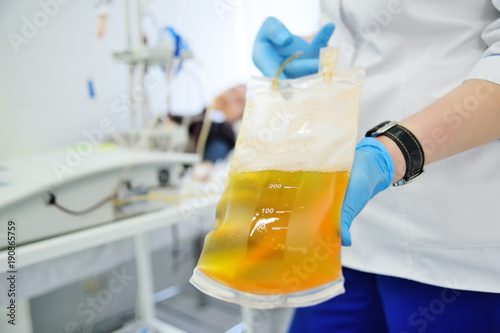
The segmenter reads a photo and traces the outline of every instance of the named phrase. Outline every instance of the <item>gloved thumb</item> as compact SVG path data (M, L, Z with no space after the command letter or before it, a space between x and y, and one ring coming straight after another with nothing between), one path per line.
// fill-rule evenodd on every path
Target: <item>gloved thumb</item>
M351 239L351 235L349 229L349 225L343 221L341 221L341 245L344 246L351 246L352 242Z
M302 57L305 58L319 58L320 49L327 46L329 40L334 31L335 27L334 23L329 23L324 26L321 29L307 48L304 53Z
M378 193L389 187L394 177L394 164L391 156L383 144L376 139L369 137L362 140L357 146L353 165L341 212L341 221L342 245L347 246L351 245L351 237L349 229L353 220L363 209L370 200Z
M284 70L287 78L292 78L301 77L307 75L313 74L318 72L319 59L306 59L300 58L294 60L287 65Z

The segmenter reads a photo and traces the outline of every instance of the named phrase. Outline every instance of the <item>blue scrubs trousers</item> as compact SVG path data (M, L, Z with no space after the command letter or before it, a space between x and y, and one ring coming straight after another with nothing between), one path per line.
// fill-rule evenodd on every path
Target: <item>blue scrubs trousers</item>
M289 333L327 332L338 333L444 333L448 332L459 333L500 333L500 294L459 290L438 287L404 279L362 272L343 267L346 293L316 306L297 309Z

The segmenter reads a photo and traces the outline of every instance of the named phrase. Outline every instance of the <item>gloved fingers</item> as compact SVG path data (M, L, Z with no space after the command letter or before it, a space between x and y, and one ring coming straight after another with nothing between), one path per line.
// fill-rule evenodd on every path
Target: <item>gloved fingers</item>
M348 186L346 192L343 203L341 213L342 245L347 246L351 245L349 229L354 219L362 210L366 205L372 196L374 184L372 182L372 176L366 161L370 154L363 151L356 151ZM344 234L348 235L348 239L344 237Z
M362 196L360 192L357 188L356 184L352 185L352 173L351 178L344 200L341 212L341 220L342 244L344 246L351 246L351 238L349 230L353 220L358 214L364 206L363 203L361 209L357 207L360 201Z
M256 41L254 45L252 58L255 65L265 76L269 77L273 77L276 73L282 62L282 58L276 51L272 45L267 42L260 42ZM280 74L280 79L287 79L284 73Z
M287 65L284 70L285 73L288 78L295 78L316 73L318 72L319 59L306 59L300 58L294 60Z
M373 182L375 182L372 197L390 186L394 177L395 169L394 163L391 156L383 144L375 138L367 137L360 141L356 149L356 154L363 153L366 161L363 163L370 166L371 172L374 177L371 177Z
M341 212L341 220L342 244L346 246L351 245L349 229L353 220L364 208L371 198L389 186L394 176L394 166L390 155L384 145L374 138L364 138L357 146L353 165Z
M266 77L273 77L283 62L291 55L306 48L307 44L304 40L297 36L293 36L293 42L284 47L277 47L267 42L259 42L256 40L253 51L253 59L254 63L262 72ZM288 77L286 68L289 68L290 64L303 59L301 58L293 61L285 68L284 72L280 75L279 79L293 78L317 72L318 64L317 59L307 59L309 60L313 60L313 64L304 63L306 67L305 71L299 71L295 74ZM294 74L293 70L289 73Z
M303 58L319 58L320 49L327 46L329 40L333 32L334 32L335 26L333 23L329 23L323 26L309 46L306 49L303 55Z
M287 58L297 52L302 52L302 54L301 58L304 58L302 57L309 44L306 41L299 37L294 35L292 41L286 45L284 46L275 46L276 51L281 57L282 55L282 61L286 60Z
M252 56L254 63L262 72L266 77L273 77L276 73L281 64L287 57L295 52L300 47L305 48L305 46L300 45L300 40L297 40L280 21L273 17L269 17L264 22L258 33L254 43ZM286 79L286 74L281 74L279 79Z
M341 223L341 245L344 246L351 246L352 244L351 236L348 225L344 223Z
M265 41L269 41L273 44L277 46L285 46L291 43L293 39L293 35L289 31L282 22L273 17L268 17L263 24L260 29L257 35L256 40Z

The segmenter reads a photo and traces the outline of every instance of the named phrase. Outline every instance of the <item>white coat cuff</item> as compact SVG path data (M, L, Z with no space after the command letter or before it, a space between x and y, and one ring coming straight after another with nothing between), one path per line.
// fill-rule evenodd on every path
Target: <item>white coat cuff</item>
M500 55L492 55L483 58L474 65L473 69L469 73L466 80L475 79L480 79L489 81L500 85Z

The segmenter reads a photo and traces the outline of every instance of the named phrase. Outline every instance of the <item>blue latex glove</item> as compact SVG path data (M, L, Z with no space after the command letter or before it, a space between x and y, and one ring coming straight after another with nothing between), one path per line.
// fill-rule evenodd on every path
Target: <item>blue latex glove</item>
M304 76L318 72L319 58L319 53L321 48L326 46L335 28L334 24L330 23L325 25L318 33L310 45L301 38L291 34L285 26L280 21L273 17L269 17L263 24L256 37L253 48L253 60L255 64L262 72L266 76L273 77L282 63L290 56L299 51L303 52L301 57L292 61L285 67L284 72L280 75L280 79L293 78Z
M394 177L395 167L391 156L383 144L374 138L365 138L356 146L355 156L348 186L343 204L341 215L341 223L342 245L347 246L351 246L351 236L349 230L353 219L358 215L372 197L389 187Z

